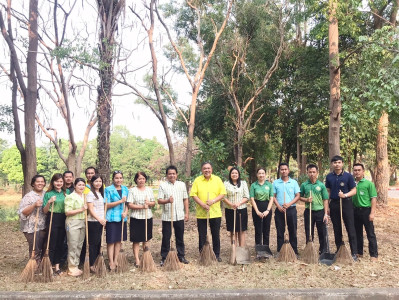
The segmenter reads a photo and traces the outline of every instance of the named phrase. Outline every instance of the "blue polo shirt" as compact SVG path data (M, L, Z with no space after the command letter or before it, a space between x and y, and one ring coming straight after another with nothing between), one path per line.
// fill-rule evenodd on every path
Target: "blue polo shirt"
M297 193L300 193L300 188L296 180L289 178L287 182L284 182L281 178L276 180L273 183L273 194L276 194L276 198L278 202L281 206L284 204L284 192L285 194L285 203L288 203L292 201ZM291 205L296 207L296 204Z
M333 172L329 173L326 178L326 188L330 189L330 199L333 200L339 200L339 198L338 194L340 190L344 193L346 194L347 193L355 187L356 187L356 184L354 179L350 173L343 171L338 175Z

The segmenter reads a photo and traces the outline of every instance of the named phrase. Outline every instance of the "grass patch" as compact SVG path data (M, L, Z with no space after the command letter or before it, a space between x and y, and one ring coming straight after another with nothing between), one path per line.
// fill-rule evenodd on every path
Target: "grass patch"
M17 212L17 207L0 207L0 222L15 221L19 219Z

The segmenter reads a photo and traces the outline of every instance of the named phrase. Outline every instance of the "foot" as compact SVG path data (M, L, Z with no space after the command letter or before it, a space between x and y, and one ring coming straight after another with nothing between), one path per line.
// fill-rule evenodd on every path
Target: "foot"
M358 256L356 254L352 254L352 257L355 262L359 261L358 260Z
M363 254L357 254L355 255L359 258L363 258Z
M377 262L378 261L378 257L371 257L370 260L372 262Z
M160 266L163 267L165 262L165 259L162 259L160 263Z
M184 264L189 264L189 261L184 258L186 257L183 257L179 258L179 261Z
M81 275L82 275L83 272L81 270L77 269L76 270L70 271L69 270L68 275L73 277L77 277Z
M93 273L97 272L96 271L96 268L93 266L90 267L90 272Z
M221 257L217 257L217 261L219 262L223 262L222 261Z
M112 272L116 270L116 265L114 264L109 264L110 271Z

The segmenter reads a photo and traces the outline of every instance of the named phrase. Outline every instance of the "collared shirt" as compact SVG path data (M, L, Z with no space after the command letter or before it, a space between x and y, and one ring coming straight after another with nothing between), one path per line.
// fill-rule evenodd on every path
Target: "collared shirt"
M297 193L300 193L300 189L298 184L297 181L289 177L287 182L284 182L281 178L274 181L273 184L273 194L276 194L276 197L278 202L281 206L285 203L283 202L288 203L292 201ZM296 207L296 204L291 205Z
M329 173L326 177L326 183L325 185L327 189L330 189L330 199L335 200L339 200L339 198L338 194L340 190L345 194L352 190L352 189L357 186L351 174L347 172L343 171L338 175L333 172Z
M254 200L263 201L269 201L272 196L273 198L273 188L272 184L268 181L265 181L261 186L257 180L256 182L252 183L250 189L250 197L256 199Z
M194 180L190 194L191 197L196 196L204 203L206 203L208 199L213 199L220 195L226 195L226 190L224 185L222 181L218 176L212 174L208 181L203 175L199 176ZM222 216L220 202L211 205L209 212L209 218L218 218ZM196 217L199 219L207 219L207 211L200 206L196 202Z
M236 185L231 184L229 181L225 181L224 183L227 194L228 195L226 195L229 201L233 204L240 203L245 197L247 201L249 197L249 194L248 187L246 181L241 180L240 184L240 188ZM246 203L239 205L238 209L242 209L247 207ZM233 209L228 205L226 203L226 208L231 209Z
M364 178L357 183L356 195L353 196L352 199L354 207L371 207L371 199L377 197L377 192L374 184L370 181Z
M129 190L129 194L127 202L132 203L138 205L143 205L145 204L145 200L147 199L151 202L155 202L155 198L153 192L151 188L146 186L144 191L140 191L137 187L134 187ZM145 209L132 209L131 216L132 218L139 219L145 219ZM152 217L152 212L151 207L147 208L147 219L153 218Z
M56 199L54 203L54 213L65 213L64 204L65 197L70 194L68 189L66 191L65 195L63 190L62 190L59 192L55 191L57 190L51 190L53 191L46 192L43 199L43 207L45 207L52 196L56 196ZM50 204L49 210L51 213L52 208L52 204Z
M47 226L45 226L46 214L44 214L42 207L37 207L33 209L32 213L26 216L22 212L26 207L30 206L39 200L42 200L44 196L44 192L41 194L39 194L34 191L31 191L25 195L22 199L19 206L18 213L20 220L20 231L28 233L34 233L37 209L39 212L36 232L37 231L42 230Z
M317 179L315 183L313 183L309 180L308 180L301 184L300 190L301 196L302 197L310 198L310 191L312 194L312 211L319 211L323 209L324 209L324 205L323 200L328 200L329 198L328 192L325 186L322 182L318 180ZM305 205L306 208L309 208L309 203L306 202Z
M184 203L184 199L188 199L188 196L185 183L181 181L175 181L175 184L168 181L165 181L160 183L158 194L158 199L168 199L171 195L173 198L173 203L169 203L162 205L162 221L171 221L171 207L173 204L173 220L178 221L183 220L185 216Z
M84 197L83 195L81 196L75 192L73 192L73 193L66 196L65 201L65 212L68 212L73 210L80 209L84 206ZM84 211L83 211L71 216L67 216L67 219L73 219L80 220L85 219L85 215Z
M86 195L91 191L91 189L90 185L86 179L86 184L85 189L83 193Z
M74 191L75 188L73 183L70 187L67 187L67 190L69 190L69 193L75 192Z
M87 195L86 198L87 203L93 203L93 207L95 212L98 217L104 219L104 199L100 192L96 193L98 198L98 199L95 197L94 193L90 191ZM90 213L88 216L88 221L97 221Z
M119 201L124 197L128 197L129 191L127 187L123 185L121 186L122 194L122 198L119 194L117 190L113 184L105 188L105 193L104 202L109 203ZM109 222L120 222L122 219L122 215L124 207L124 206L123 202L111 208L108 208L107 211L106 216L106 220ZM124 220L125 221L127 220L127 216Z

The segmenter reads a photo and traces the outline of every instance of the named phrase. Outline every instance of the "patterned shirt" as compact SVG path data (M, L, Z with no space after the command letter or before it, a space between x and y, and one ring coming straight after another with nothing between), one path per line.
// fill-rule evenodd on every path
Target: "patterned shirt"
M22 213L22 212L26 207L30 206L37 201L43 199L44 193L38 195L35 191L31 191L24 196L21 201L19 206L18 213L20 220L20 231L28 233L34 233L35 224L37 209L39 209L38 221L37 226L37 231L45 229L46 214L44 214L42 207L37 207L33 210L31 214L27 216Z
M184 205L184 199L188 199L188 196L186 188L185 183L181 181L175 181L174 184L168 181L163 181L165 182L161 182L158 193L158 199L169 199L170 196L172 196L174 201L173 203L169 203L162 205L162 221L171 221L171 205L173 205L173 209L174 215L172 220L177 221L183 220L185 216Z
M144 191L140 191L137 187L134 187L129 190L129 194L127 202L132 203L138 205L144 205L145 203L146 198L151 202L155 201L154 195L152 189L146 186ZM131 216L132 218L139 219L145 219L145 209L132 209ZM152 213L151 208L147 208L147 219L153 218L152 217Z
M70 194L69 190L67 189L65 195L63 190L62 189L59 193L55 190L50 191L45 193L43 201L43 207L45 207L52 196L56 196L56 199L54 203L54 213L65 213L64 204L65 197ZM52 204L50 204L49 210L51 213L52 208Z
M104 219L104 199L100 192L96 193L98 197L98 200L95 196L94 193L90 191L87 195L86 198L87 203L93 203L93 207L96 214L99 218ZM88 221L97 221L90 213L88 216Z
M228 200L233 204L240 203L245 197L248 201L249 195L248 187L246 181L241 180L241 182L240 187L236 187L238 186L232 184L228 181L225 181L224 184L226 189L227 195ZM242 209L247 207L246 203L239 205L238 209ZM226 208L231 209L233 209L228 205L226 203Z
M84 196L81 196L75 192L72 193L65 198L65 212L68 212L73 210L80 209L83 207L84 203ZM67 216L67 219L75 219L80 220L85 219L85 215L84 211L76 214L72 216Z

